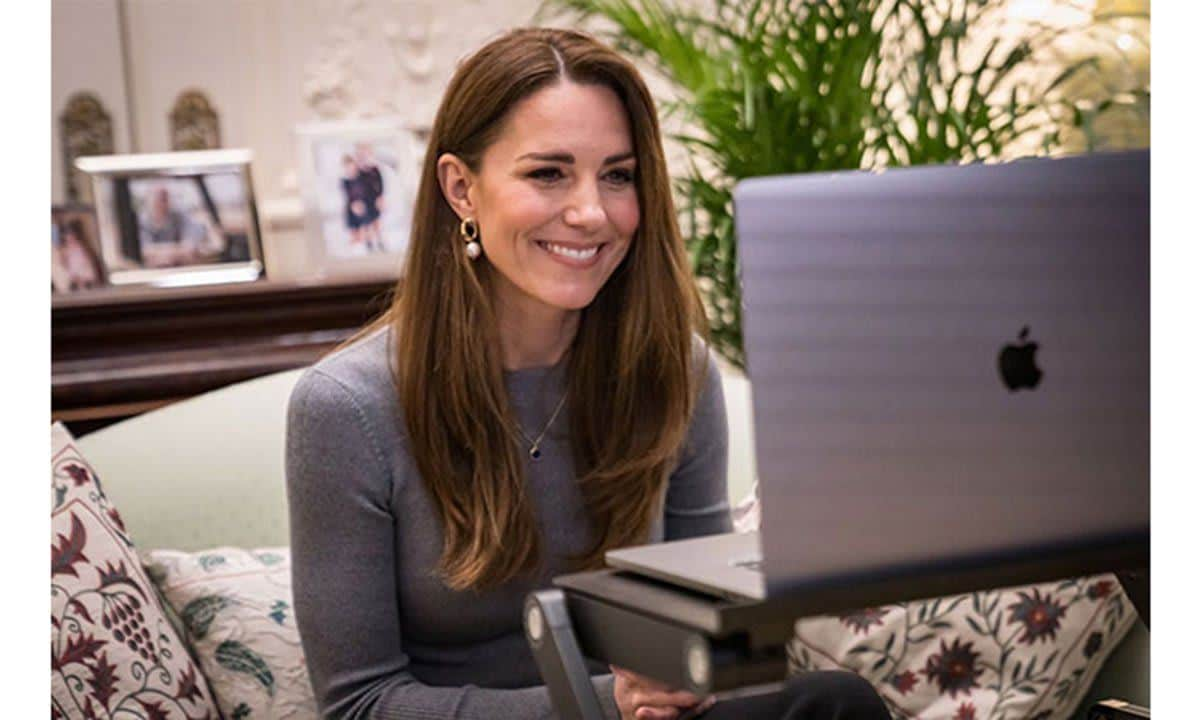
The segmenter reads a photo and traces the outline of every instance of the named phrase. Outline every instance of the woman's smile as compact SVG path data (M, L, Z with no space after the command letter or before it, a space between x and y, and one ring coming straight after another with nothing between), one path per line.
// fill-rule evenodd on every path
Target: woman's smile
M553 259L569 267L583 269L591 268L600 262L603 250L607 247L609 243L594 243L583 245L574 245L538 240L534 242Z

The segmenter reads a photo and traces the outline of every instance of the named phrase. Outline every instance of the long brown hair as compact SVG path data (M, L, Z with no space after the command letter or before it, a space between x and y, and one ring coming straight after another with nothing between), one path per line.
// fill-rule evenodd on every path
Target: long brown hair
M391 325L395 342L395 377L415 462L439 512L445 539L439 568L446 583L456 589L493 587L539 566L541 554L537 526L523 471L522 455L510 431L514 424L500 361L498 332L489 292L496 271L484 257L467 259L457 216L441 193L436 164L442 153L453 153L475 171L517 101L560 81L608 86L621 98L629 117L636 157L640 224L626 257L581 316L567 362L572 451L592 532L590 548L572 561L580 568L600 565L605 549L644 542L662 498L666 478L682 445L695 401L700 370L693 365L693 335L705 333L703 309L691 275L676 220L654 102L636 69L617 53L584 33L554 29L529 28L509 31L460 63L439 107L424 159L404 273L389 311L375 325Z

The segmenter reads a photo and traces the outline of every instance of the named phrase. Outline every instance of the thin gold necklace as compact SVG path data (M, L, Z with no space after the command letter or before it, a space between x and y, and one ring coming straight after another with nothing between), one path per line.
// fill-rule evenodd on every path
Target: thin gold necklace
M565 389L559 402L551 417L535 440L531 440L524 432L521 427L518 421L515 426L517 431L521 437L526 443L530 443L529 455L532 460L536 461L541 458L540 443L564 406L567 394Z

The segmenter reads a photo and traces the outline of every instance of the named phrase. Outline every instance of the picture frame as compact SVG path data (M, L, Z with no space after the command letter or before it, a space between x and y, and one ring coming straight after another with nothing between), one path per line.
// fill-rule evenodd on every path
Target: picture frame
M408 244L413 209L420 173L421 149L418 134L397 118L309 123L295 127L299 154L299 177L304 210L308 265L312 274L321 277L344 275L399 275Z
M95 289L107 285L107 275L102 259L95 207L83 204L52 205L51 212L51 284L53 293L71 293Z
M76 166L90 176L93 186L102 256L110 285L146 285L164 287L254 281L265 275L259 222L250 169L253 153L243 149L83 157L76 160Z

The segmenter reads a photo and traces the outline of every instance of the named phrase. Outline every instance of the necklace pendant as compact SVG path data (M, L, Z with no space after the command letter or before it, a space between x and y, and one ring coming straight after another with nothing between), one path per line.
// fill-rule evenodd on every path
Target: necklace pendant
M539 448L536 445L530 448L529 454L532 459L536 461L540 459L542 454Z

